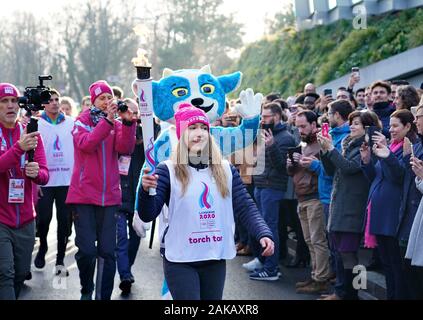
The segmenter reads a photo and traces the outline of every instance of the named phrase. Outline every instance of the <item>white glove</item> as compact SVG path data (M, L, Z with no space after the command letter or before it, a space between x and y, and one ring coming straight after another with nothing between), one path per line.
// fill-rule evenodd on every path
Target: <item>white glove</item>
M241 91L239 98L240 98L241 104L237 104L235 107L236 112L244 119L251 119L256 117L260 115L263 96L260 92L254 95L254 91L250 88L246 90Z
M140 218L137 211L134 212L134 213L132 226L134 230L140 238L145 238L146 236L146 231L151 229L151 222L147 223L143 222Z

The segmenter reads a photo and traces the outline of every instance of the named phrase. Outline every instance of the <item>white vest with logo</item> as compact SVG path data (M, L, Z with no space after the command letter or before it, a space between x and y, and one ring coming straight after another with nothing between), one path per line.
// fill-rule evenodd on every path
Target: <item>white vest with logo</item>
M74 120L66 115L64 122L54 125L41 118L38 120L38 130L42 137L44 145L49 173L49 183L43 187L69 186L70 184L74 163L74 148L72 131L74 127Z
M184 195L182 197L182 187L175 175L174 163L170 160L164 162L169 169L171 190L169 205L168 229L164 237L166 259L172 262L190 262L210 260L231 259L236 256L234 237L235 226L232 202L232 173L229 163L225 159L222 163L227 177L227 186L230 194L225 198L222 197L212 176L209 168L198 170L188 166L190 173L190 182Z

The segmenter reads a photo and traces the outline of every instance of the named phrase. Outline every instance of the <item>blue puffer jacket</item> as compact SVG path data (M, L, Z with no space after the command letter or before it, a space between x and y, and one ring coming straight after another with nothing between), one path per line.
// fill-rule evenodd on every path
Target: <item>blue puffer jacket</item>
M256 205L248 193L244 185L238 172L235 167L231 165L232 177L232 203L234 215L238 215L242 224L247 228L248 232L258 240L264 237L268 237L273 239L272 233L259 212ZM164 163L160 163L156 168L156 174L159 176L156 196L150 196L141 186L137 208L141 219L145 222L153 221L160 213L164 204L169 205L171 189L170 179L168 167Z

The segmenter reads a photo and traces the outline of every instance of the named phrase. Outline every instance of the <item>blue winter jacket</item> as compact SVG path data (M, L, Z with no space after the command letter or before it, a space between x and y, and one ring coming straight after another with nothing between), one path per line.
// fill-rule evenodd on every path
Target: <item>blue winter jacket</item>
M404 172L401 168L400 161L402 161L403 148L399 148L395 153L391 152L387 159L380 159L375 157L366 165L362 163L362 169L365 175L371 184L368 201L371 201L370 234L396 237L399 223L399 216L403 186Z

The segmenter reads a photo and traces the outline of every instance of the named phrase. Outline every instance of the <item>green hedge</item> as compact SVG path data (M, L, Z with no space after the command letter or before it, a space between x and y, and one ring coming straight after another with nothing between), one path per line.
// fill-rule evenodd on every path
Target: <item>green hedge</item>
M353 66L363 67L423 44L423 8L402 11L369 18L367 22L367 29L355 30L352 26L352 21L343 20L327 26L321 26L308 30L297 32L292 28L287 28L278 32L278 34L249 45L243 52L240 58L234 65L233 70L241 70L244 74L243 87L251 87L266 94L276 90L285 96L292 95L301 90L305 83L310 81L320 85L349 73Z

